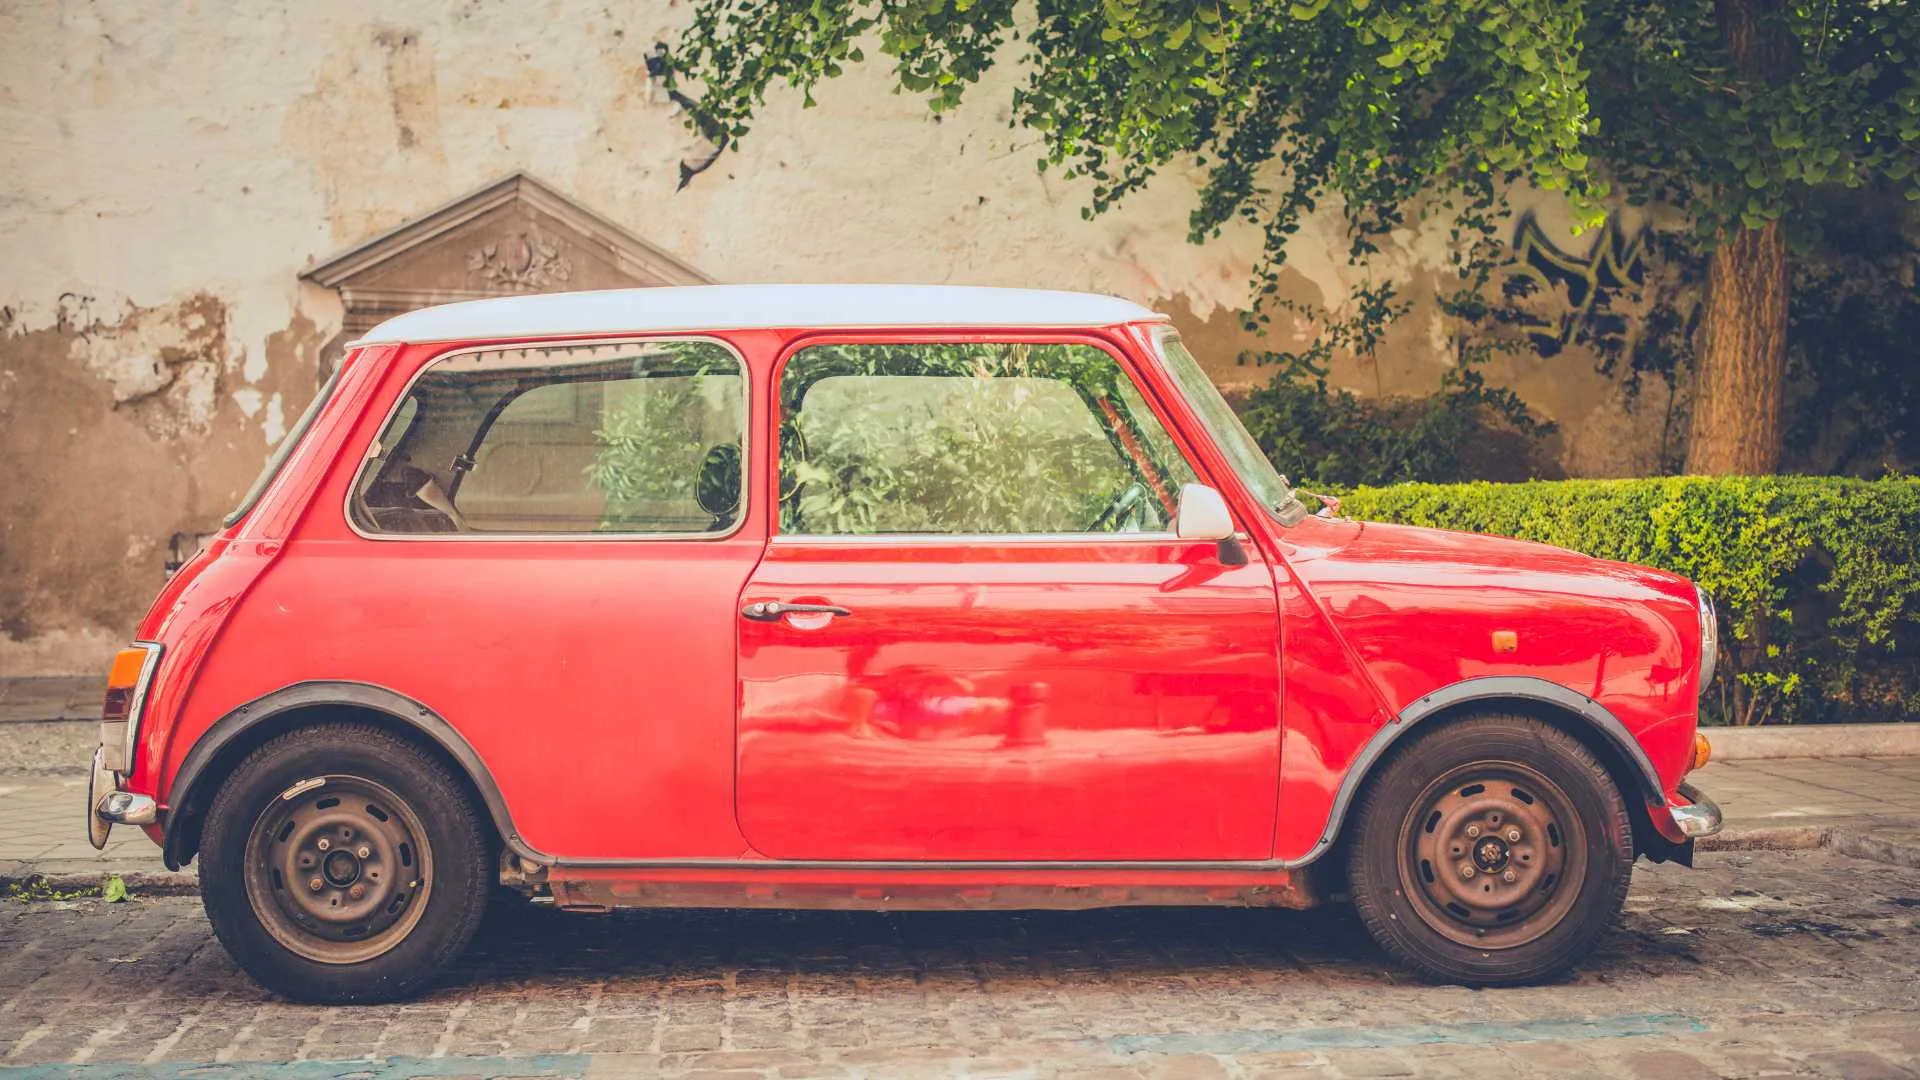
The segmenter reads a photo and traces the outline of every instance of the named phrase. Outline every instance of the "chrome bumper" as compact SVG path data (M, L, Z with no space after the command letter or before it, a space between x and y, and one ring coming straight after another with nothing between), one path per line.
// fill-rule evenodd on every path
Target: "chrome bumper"
M1691 840L1715 835L1722 830L1724 823L1722 811L1716 803L1692 783L1682 782L1677 789L1679 794L1689 800L1690 805L1669 808L1674 821L1684 835Z
M158 819L157 803L150 797L119 790L117 777L104 766L104 747L97 747L91 764L88 797L88 838L93 847L103 850L113 824L145 825L154 824Z

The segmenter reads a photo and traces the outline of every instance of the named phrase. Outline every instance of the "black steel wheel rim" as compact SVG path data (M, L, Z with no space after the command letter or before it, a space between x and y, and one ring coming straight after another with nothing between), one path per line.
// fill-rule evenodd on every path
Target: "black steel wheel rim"
M1538 771L1515 761L1480 761L1457 767L1432 782L1412 802L1400 830L1398 870L1404 895L1426 927L1457 944L1486 949L1513 949L1539 939L1562 922L1577 900L1588 870L1586 831L1567 791Z
M248 837L243 875L249 901L267 932L283 946L306 959L329 964L350 964L372 959L397 946L417 924L424 911L432 885L432 855L422 823L406 802L385 786L364 777L330 774L299 781L275 797L258 815Z

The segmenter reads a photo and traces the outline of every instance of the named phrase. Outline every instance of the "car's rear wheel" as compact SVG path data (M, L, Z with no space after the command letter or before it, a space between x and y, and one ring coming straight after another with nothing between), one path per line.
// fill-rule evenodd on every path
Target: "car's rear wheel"
M1578 739L1543 721L1524 716L1481 715L1445 724L1415 737L1369 782L1354 823L1348 880L1356 908L1373 937L1396 959L1432 978L1475 985L1525 984L1558 975L1582 960L1622 908L1632 871L1633 839L1626 805L1603 764Z
M296 1000L318 1003L385 1001L405 997L435 977L469 942L487 905L491 878L483 824L458 780L439 760L412 742L372 725L339 722L298 729L264 743L241 762L215 797L204 823L200 856L201 893L213 930L241 966L265 987Z

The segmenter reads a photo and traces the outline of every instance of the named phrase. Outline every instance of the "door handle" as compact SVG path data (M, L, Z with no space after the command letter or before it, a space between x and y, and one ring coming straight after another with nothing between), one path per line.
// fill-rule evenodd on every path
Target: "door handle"
M791 603L776 601L758 601L745 605L741 613L744 618L756 621L773 622L793 614L825 614L837 617L849 617L852 613L848 608L827 604Z

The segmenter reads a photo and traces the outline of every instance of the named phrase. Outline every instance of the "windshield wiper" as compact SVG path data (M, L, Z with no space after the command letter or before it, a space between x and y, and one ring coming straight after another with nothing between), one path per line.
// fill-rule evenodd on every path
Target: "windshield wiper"
M1278 475L1287 498L1272 508L1277 518L1283 526L1293 526L1306 519L1312 512L1300 499L1288 478L1283 475Z

